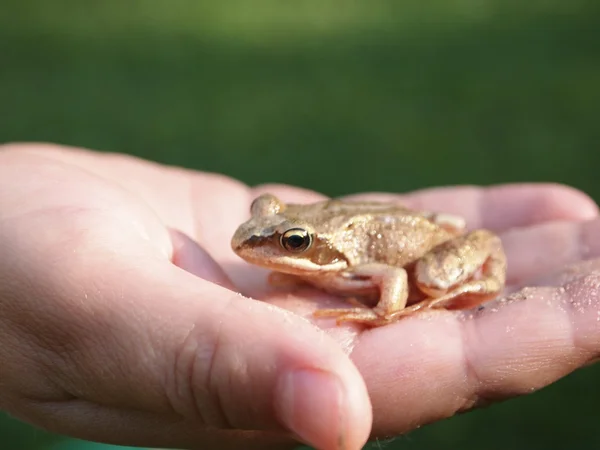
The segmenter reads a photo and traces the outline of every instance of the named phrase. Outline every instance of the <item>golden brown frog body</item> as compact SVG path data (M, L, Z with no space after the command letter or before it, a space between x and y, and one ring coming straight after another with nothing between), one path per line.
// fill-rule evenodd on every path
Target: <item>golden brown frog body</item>
M329 200L311 204L285 204L271 194L263 194L252 202L251 218L237 229L231 243L234 251L245 261L274 270L270 280L272 284L285 285L305 282L332 293L380 300L373 309L363 306L346 309L319 310L314 315L318 317L336 317L338 322L347 321L359 322L372 326L387 324L415 311L428 308L469 308L500 294L505 282L506 260L499 238L488 230L465 231L464 219L456 216L411 210L397 204L368 202L349 202Z

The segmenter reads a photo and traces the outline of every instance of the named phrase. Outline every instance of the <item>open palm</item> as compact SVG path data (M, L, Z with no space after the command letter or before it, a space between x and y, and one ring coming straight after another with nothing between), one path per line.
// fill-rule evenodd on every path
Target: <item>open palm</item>
M399 201L409 206L462 215L471 228L486 227L500 233L509 259L507 295L475 311L436 311L413 316L388 326L372 329L312 319L314 309L345 302L309 288L287 292L275 291L266 285L267 272L242 261L229 248L234 229L248 217L251 199L268 190L287 202L309 202L324 198L317 193L287 186L248 187L227 177L158 165L132 158L42 145L12 145L0 152L0 247L7 256L0 261L1 331L8 341L0 350L0 364L8 369L0 386L0 407L35 424L78 437L121 444L176 447L286 448L293 444L290 435L322 449L360 448L369 436L392 436L492 401L531 392L594 360L600 352L600 262L600 225L595 204L578 191L555 185L508 185L489 188L459 187L432 189L406 195L366 194L357 197Z

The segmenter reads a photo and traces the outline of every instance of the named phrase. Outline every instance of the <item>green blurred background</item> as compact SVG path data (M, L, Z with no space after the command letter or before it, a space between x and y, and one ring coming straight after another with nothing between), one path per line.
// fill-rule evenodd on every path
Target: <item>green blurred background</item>
M291 2L269 0L191 1L118 0L90 1L3 0L0 11L0 141L42 140L132 154L162 162L224 173L251 183L278 182L297 184L333 195L366 190L403 191L444 184L487 184L516 181L555 181L574 185L600 200L598 168L600 161L600 1L443 0ZM423 428L382 447L414 449L591 449L600 448L599 366L580 371L535 394ZM0 448L8 450L72 450L105 448L52 436L7 418L0 420Z

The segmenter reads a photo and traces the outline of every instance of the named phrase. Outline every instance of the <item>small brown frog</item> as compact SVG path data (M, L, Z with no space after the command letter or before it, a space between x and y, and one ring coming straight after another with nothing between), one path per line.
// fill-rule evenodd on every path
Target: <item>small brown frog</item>
M328 200L310 204L285 204L272 194L263 194L254 200L251 206L251 218L237 229L231 243L234 252L248 262L274 270L269 279L271 284L281 286L307 283L333 294L351 296L352 308L318 310L313 314L317 317L335 317L338 322L357 322L370 326L386 325L422 309L467 309L478 305L498 295L504 288L506 273L506 257L499 237L484 229L467 232L464 220L456 216L423 211L414 211L396 204L387 203ZM375 307L368 307L364 302L377 301Z

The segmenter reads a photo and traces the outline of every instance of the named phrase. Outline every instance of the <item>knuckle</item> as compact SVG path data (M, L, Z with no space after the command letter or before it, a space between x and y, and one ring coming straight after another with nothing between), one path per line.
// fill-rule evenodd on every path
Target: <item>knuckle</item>
M208 330L197 324L193 324L174 352L173 363L169 365L171 371L168 375L165 383L167 396L172 409L179 415L197 420L206 425L223 429L230 429L234 428L225 409L222 397L222 392L227 389L227 374L220 373L219 362L222 352L222 328Z

